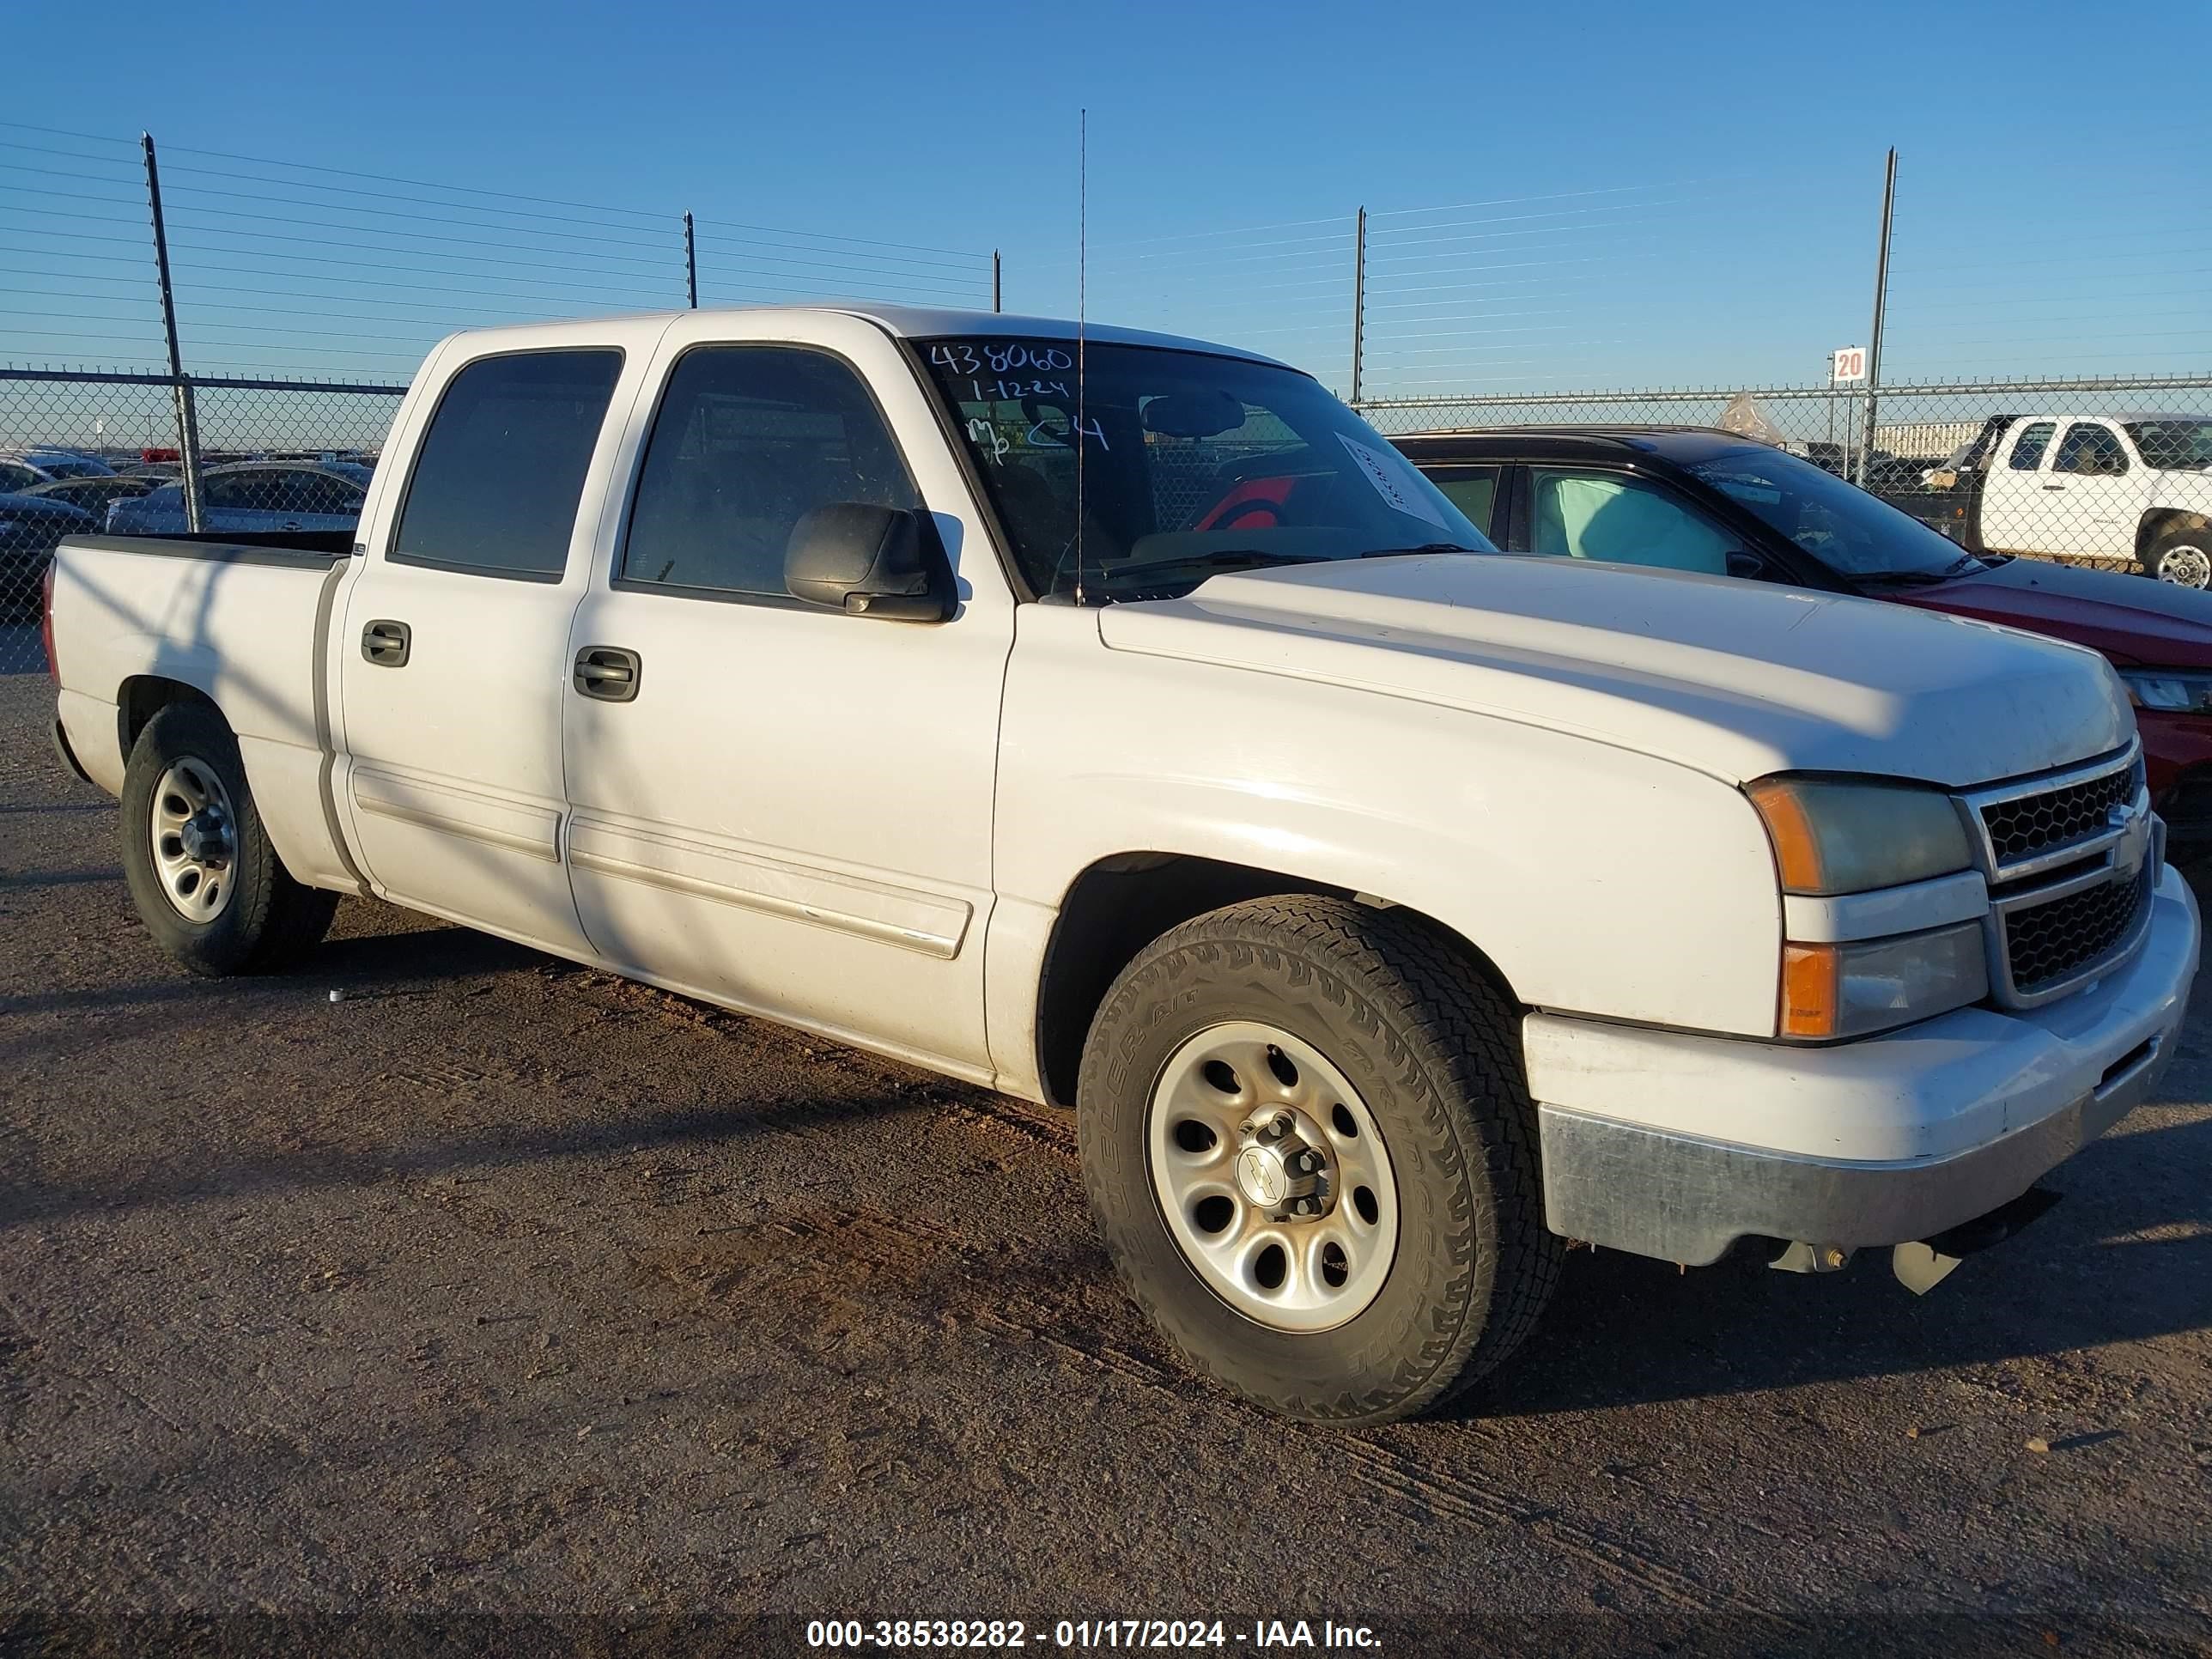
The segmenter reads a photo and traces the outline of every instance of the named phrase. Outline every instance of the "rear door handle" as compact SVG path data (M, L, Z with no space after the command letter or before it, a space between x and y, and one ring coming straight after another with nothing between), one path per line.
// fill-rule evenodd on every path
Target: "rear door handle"
M2040 487L2046 491L2063 491L2067 487L2062 483L2045 483Z
M637 653L620 647L596 646L580 651L574 663L573 680L575 690L583 696L611 702L628 702L637 696L642 664Z
M376 619L368 623L363 629L361 647L363 659L374 665L395 668L406 666L411 653L411 628L404 622L388 619Z

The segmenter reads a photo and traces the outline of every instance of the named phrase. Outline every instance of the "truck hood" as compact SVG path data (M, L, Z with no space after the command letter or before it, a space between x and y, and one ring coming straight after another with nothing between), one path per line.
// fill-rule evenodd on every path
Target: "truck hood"
M2091 647L2120 665L2193 669L2212 668L2212 593L2128 574L2015 558L1951 582L1884 595L1901 603L2014 626Z
M1628 567L1575 568L1577 561L1450 554L1326 562L1212 577L1183 599L1113 605L1099 612L1106 647L1356 688L1554 729L1674 760L1734 783L1796 769L1871 774L1962 787L2068 764L2124 745L2135 730L2131 711L2112 668L2094 653L1981 623L1863 600L1738 580Z

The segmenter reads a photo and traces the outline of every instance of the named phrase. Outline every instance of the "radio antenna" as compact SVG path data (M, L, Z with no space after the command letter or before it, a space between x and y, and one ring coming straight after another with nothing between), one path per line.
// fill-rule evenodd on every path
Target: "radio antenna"
M1077 326L1077 410L1073 436L1076 454L1076 572L1075 604L1079 608L1085 605L1085 318L1087 298L1087 106L1079 110L1079 297Z

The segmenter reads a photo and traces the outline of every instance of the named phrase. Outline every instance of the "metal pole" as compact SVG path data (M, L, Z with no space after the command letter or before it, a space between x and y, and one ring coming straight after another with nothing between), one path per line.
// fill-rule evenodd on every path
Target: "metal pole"
M1352 343L1350 401L1356 405L1361 400L1363 386L1364 271L1366 245L1366 212L1363 205L1358 210L1356 222L1353 310Z
M688 302L690 308L698 308L698 295L693 214L687 211L683 216Z
M992 255L992 310L994 313L1002 313L1002 269L1001 256L999 250L994 249Z
M196 409L192 389L183 371L155 143L149 132L142 132L142 146L148 185L161 308L178 426L180 482L189 534L203 533L204 516Z
M1870 342L1869 349L1863 441L1861 445L1855 480L1863 489L1871 456L1875 445L1879 381L1898 153L1893 146L1887 151Z
M1826 410L1826 439L1831 456L1834 456L1835 441L1835 386L1833 355L1830 354L1826 358L1828 389L1825 401ZM1840 466L1841 463L1838 458L1837 464Z

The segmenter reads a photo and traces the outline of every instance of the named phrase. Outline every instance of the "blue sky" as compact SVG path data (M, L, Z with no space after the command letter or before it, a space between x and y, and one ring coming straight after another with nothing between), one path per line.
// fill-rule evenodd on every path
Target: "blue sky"
M145 128L238 217L179 259L191 350L230 365L391 375L445 325L491 317L509 287L433 282L447 264L366 251L407 228L409 189L216 160L211 152L633 210L592 221L599 272L649 276L633 304L677 300L674 216L699 215L708 294L763 252L831 289L845 261L792 256L901 243L902 275L967 285L981 267L962 255L1005 250L1008 308L1062 312L1074 304L1076 109L1088 106L1091 314L1243 340L1309 364L1341 390L1349 326L1352 214L1372 211L1370 390L1708 384L1815 378L1825 352L1866 336L1883 148L1901 150L1891 362L1896 374L2212 367L2212 102L2203 88L2212 5L2148 3L2104 12L2074 5L1479 8L1459 4L1023 7L946 12L902 5L623 8L547 3L324 9L255 1L176 28L176 7L27 8L10 22L11 58L54 72L12 76L0 193L0 362L148 360L128 152L29 129L129 139ZM538 306L608 310L588 281L561 289L562 247L533 240L514 258ZM310 228L280 245L283 215L319 201L356 238ZM414 192L482 227L495 198ZM350 328L355 313L422 288L449 295ZM231 312L195 311L217 265L230 272ZM326 186L247 209L266 179Z

